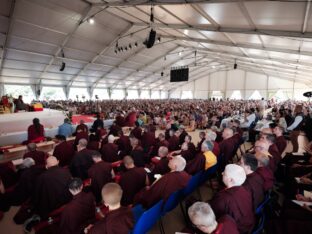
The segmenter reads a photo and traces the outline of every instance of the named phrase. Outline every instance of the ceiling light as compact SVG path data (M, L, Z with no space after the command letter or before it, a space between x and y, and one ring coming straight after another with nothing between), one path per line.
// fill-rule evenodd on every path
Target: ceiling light
M95 22L93 18L89 18L88 21L89 24L94 24Z

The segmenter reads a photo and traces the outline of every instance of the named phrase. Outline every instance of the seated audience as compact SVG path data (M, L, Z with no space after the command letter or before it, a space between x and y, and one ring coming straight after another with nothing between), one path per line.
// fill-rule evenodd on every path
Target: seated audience
M102 155L102 159L107 162L115 162L121 159L119 157L118 154L118 146L114 143L115 139L116 138L112 135L109 135L108 138L108 143L102 145L100 151Z
M223 139L219 145L220 147L220 157L219 155L220 161L220 171L223 171L225 167L233 157L235 153L234 151L235 147L235 143L233 140L233 130L230 128L226 128L223 130L222 137Z
M272 171L269 166L270 160L268 154L258 151L255 155L258 161L258 168L256 169L256 173L257 173L264 179L263 188L265 192L269 191L273 188L274 182L274 175Z
M228 164L225 168L223 175L223 183L225 184L226 188L214 195L213 199L209 202L217 218L219 218L225 215L230 215L236 221L238 229L240 233L250 233L255 223L255 218L251 193L242 186L246 179L246 175L243 168L237 165L233 164Z
M74 151L73 145L66 141L66 140L65 136L61 135L57 135L56 138L56 144L54 148L53 155L54 156L59 160L59 166L63 167L69 165L72 159L75 152Z
M58 135L62 135L66 137L65 138L72 136L73 132L74 134L73 126L71 124L69 119L67 118L65 118L64 121L64 123L58 127Z
M239 232L235 221L231 216L226 214L217 219L216 218L214 212L210 206L210 205L204 202L195 202L190 208L189 206L188 213L189 217L195 228L200 230L202 233L211 234L239 234ZM190 232L193 233L197 233L195 229L195 232ZM188 233L190 233L189 230Z
M32 143L36 143L44 141L44 129L43 125L40 124L40 122L38 118L34 118L33 120L33 124L28 127L28 142Z
M163 175L171 171L168 165L169 161L168 148L161 146L158 151L158 157L161 159L157 160L154 160L155 166L153 169L151 174L154 175L158 174Z
M283 135L284 130L283 127L282 127L278 125L279 126L276 126L273 130L273 132L275 135L276 136L275 143L278 149L280 155L282 155L287 146L287 142Z
M168 141L169 145L168 146L169 152L174 151L179 149L179 131L174 131L176 130L171 129L169 133L170 137Z
M139 139L133 136L130 136L130 143L132 148L130 154L131 157L133 158L135 166L140 167L144 167L145 165L145 160L146 160L144 151L140 144Z
M102 192L102 197L104 205L108 207L109 210L105 217L96 223L93 226L88 233L91 234L116 233L128 233L133 228L134 224L134 218L132 212L130 208L122 207L120 203L122 196L123 191L119 185L115 183L108 183L103 187Z
M70 182L68 187L71 194L72 194L73 198L70 202L65 205L64 209L61 214L59 228L58 232L64 234L83 233L84 229L91 223L95 222L95 200L92 194L83 192L83 181L79 178L73 178Z
M27 146L28 152L24 154L23 158L25 159L28 158L32 158L35 162L36 165L40 165L44 166L46 163L47 154L46 153L42 151L38 151L37 149L37 145L34 143L29 143Z

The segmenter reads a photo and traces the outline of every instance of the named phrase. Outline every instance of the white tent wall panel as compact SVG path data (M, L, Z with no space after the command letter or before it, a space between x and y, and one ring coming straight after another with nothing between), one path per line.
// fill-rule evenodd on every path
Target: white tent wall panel
M198 91L207 91L208 93L209 87L209 76L207 75L208 76L197 80L195 80L195 92Z
M210 75L210 86L209 90L211 91L216 90L223 90L225 89L227 73L226 71L220 71L222 72L217 72Z
M208 99L208 90L204 91L200 90L195 90L194 95L193 94L194 99Z
M245 86L245 71L239 70L232 70L227 72L227 90L243 90L245 89L244 84Z
M246 90L266 90L267 88L267 77L266 75L249 72L247 72L246 75L246 87L245 85Z
M294 82L292 81L290 81L274 77L272 77L270 76L268 84L268 89L291 89L292 91L294 84Z

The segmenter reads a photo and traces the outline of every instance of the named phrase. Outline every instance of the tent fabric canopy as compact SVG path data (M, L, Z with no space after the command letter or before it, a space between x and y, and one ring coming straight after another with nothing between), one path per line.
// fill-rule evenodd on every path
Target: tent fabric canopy
M73 0L2 0L0 10L0 84L29 84L33 87L56 86L68 88L73 87L89 88L91 94L94 89L173 90L181 86L181 83L170 83L170 67L190 66L189 83L219 71L231 71L235 62L240 70L278 78L285 81L301 83L311 88L312 62L312 29L310 1L203 1L153 0L154 23L153 27L157 33L155 45L149 50L143 44L150 31L150 22L151 1L137 0L131 1ZM59 71L63 61L66 65L64 71ZM90 23L90 19L94 19L94 24ZM123 51L117 50L122 47Z

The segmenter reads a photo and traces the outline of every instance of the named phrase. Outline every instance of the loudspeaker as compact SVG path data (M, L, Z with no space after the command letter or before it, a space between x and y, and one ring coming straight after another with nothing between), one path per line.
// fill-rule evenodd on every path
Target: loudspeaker
M152 29L151 30L148 37L143 43L147 48L149 48L153 47L154 43L155 43L156 35L156 31Z
M234 66L234 70L237 69L237 64L235 62Z
M60 71L64 71L66 65L65 62L62 62L62 64L60 68Z
M189 75L189 68L182 68L178 69L172 69L170 73L170 82L179 82L188 81Z
M36 90L38 91L36 92L39 97L41 93L41 91L40 90Z

